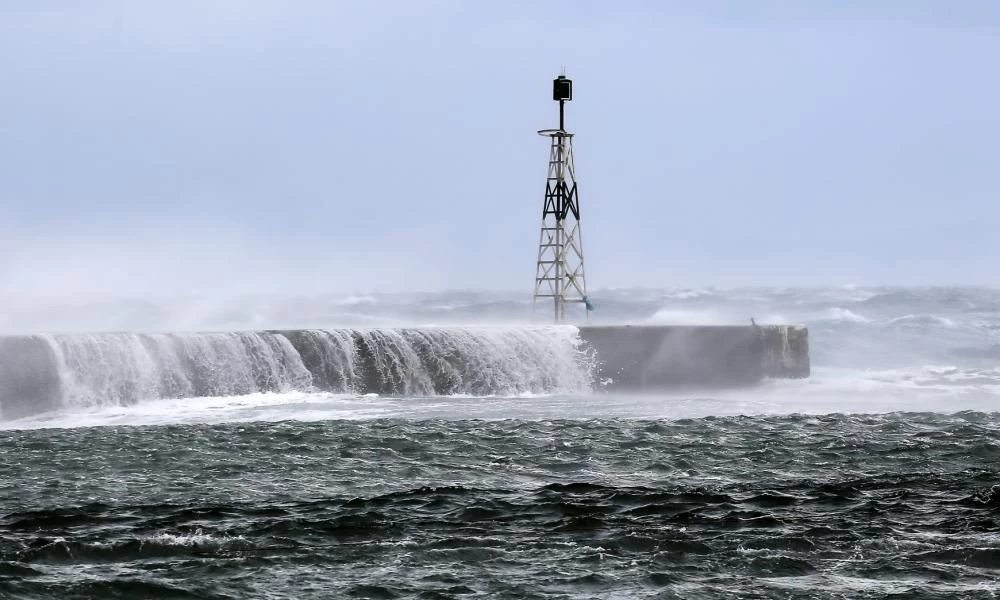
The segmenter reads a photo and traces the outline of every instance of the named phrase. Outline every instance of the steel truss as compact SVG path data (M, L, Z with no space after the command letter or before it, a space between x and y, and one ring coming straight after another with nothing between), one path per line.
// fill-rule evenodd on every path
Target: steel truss
M558 324L566 319L566 303L578 303L584 305L584 314L588 316L589 304L587 293L578 196L572 142L573 134L560 130L542 130L538 133L551 139L550 154L541 225L533 300L535 307L539 299L552 298L554 306L554 319Z

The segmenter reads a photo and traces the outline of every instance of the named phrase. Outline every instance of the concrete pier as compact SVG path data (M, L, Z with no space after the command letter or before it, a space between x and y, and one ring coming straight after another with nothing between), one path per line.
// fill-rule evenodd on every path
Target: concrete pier
M605 381L607 389L638 390L672 386L727 386L751 384L764 378L804 378L810 376L808 330L803 326L770 325L766 326L597 326L580 328L580 335L593 349L599 361L598 376Z

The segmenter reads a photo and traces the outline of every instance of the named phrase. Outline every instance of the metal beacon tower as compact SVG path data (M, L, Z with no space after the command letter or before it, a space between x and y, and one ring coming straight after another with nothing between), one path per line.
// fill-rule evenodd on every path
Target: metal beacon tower
M564 114L565 102L572 100L572 81L561 75L553 81L553 100L559 101L559 129L539 130L538 134L550 138L550 151L540 233L533 300L536 307L539 299L552 298L554 307L554 321L561 324L566 318L566 303L581 303L587 316L592 307L587 294L578 197L572 143L573 134L565 130Z

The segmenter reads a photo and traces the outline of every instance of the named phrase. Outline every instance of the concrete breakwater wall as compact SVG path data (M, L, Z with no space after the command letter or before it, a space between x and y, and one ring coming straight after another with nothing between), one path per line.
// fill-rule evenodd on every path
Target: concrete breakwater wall
M609 389L625 389L636 390L679 385L725 386L750 384L765 378L806 378L810 373L808 330L802 326L770 325L766 326L601 326L580 328L581 338L594 349L598 358L598 376L607 381Z
M247 393L319 390L340 393L415 396L460 394L483 395L583 393L592 390L641 390L677 385L746 385L767 377L805 377L809 374L808 335L803 327L562 326L534 327L529 326L302 330L160 334L119 333L0 336L0 418L8 419L67 407L123 405L159 398L242 395Z

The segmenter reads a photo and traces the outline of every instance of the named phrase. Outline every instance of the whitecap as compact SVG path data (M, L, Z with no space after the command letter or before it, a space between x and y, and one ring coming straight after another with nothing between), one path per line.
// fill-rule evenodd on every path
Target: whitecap
M870 323L870 319L845 308L839 307L834 307L827 310L824 314L824 319L832 321L855 323L861 324Z

